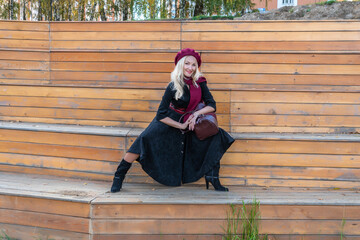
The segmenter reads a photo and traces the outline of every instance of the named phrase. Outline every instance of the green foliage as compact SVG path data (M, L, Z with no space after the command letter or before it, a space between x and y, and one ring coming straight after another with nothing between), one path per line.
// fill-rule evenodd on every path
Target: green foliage
M340 236L340 240L343 240L345 238L344 235L344 229L346 222L345 218L344 220L343 218L341 224Z
M227 216L227 225L224 229L224 235L221 240L259 240L262 238L259 234L259 228L260 214L259 210L260 204L255 198L250 206L250 209L247 208L244 202L243 202L241 207L237 207L232 204L230 211ZM267 239L266 234L262 239Z
M0 18L2 19L6 19L13 20L17 19L20 14L20 5L17 1L13 0L0 0L0 7L1 5L0 12Z
M234 16L209 16L199 15L201 16L196 16L191 19L194 20L220 20L218 19L224 20L228 19L229 20L233 20L234 18Z
M213 17L210 19L225 19L232 19L231 16L240 16L255 5L249 0L0 0L0 19L25 20L52 21L119 21L147 19L181 19L192 18L198 16L202 16Z
M331 5L336 2L338 1L335 0L331 0L327 1L315 3L317 5Z
M17 240L14 238L10 238L3 230L2 233L0 236L0 240Z

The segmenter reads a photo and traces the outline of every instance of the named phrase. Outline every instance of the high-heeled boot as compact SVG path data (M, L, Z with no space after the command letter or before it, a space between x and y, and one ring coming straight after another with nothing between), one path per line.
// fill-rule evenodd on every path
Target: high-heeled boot
M111 192L113 193L118 192L121 190L124 179L126 174L130 168L132 164L128 162L123 159L120 163L114 175L113 183L111 188Z
M219 165L218 163L215 167L205 174L206 188L209 189L209 182L211 183L216 191L229 191L229 189L221 185L219 178L220 163Z

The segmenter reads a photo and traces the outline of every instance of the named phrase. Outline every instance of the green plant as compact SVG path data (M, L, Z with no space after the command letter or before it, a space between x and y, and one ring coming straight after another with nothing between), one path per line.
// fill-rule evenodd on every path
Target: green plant
M340 238L342 240L344 239L344 228L346 221L345 219L342 219L341 225Z
M243 201L241 207L237 207L231 203L231 208L227 215L227 224L225 228L223 228L225 233L221 240L260 240L261 238L259 234L259 222L261 218L259 210L260 204L255 198L250 206L250 209L247 209L246 205ZM267 234L262 238L267 239Z
M9 237L2 229L2 234L0 236L0 240L17 240L14 238Z
M193 19L191 20L219 20L217 19L226 20L226 19L233 20L234 18L234 16L221 16L215 15L217 16L209 16L199 15L191 18Z
M335 0L329 0L327 1L315 3L317 5L331 5L336 2L338 1Z

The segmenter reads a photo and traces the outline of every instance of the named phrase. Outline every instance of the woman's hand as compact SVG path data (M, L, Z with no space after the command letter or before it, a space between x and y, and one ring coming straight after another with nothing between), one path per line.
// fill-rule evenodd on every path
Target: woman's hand
M199 113L195 112L188 118L189 124L189 130L193 131L196 123L196 121L198 117L198 114Z
M180 125L179 129L184 130L186 130L188 128L189 124L189 120L187 120L187 121L181 124Z

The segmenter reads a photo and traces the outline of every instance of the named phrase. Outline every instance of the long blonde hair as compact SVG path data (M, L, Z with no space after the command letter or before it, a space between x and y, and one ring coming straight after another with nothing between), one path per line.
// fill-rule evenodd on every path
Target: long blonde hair
M183 74L184 65L187 55L179 60L174 69L171 73L171 82L173 82L173 90L176 90L175 97L176 101L177 100L182 96L184 92L183 89L185 84L184 79L184 72ZM198 87L198 84L195 82L199 79L198 78L202 76L202 74L199 70L197 62L196 63L196 68L195 72L192 77L193 79L193 83L195 87Z

